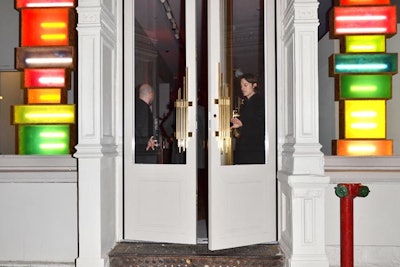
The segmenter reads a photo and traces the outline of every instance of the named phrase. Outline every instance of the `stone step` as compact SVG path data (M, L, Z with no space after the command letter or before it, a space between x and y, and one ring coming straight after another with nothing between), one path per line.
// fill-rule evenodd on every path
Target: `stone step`
M122 242L115 246L109 255L110 263L110 267L204 267L284 267L284 256L278 245L263 244L215 251L210 251L206 244L189 245L150 243Z

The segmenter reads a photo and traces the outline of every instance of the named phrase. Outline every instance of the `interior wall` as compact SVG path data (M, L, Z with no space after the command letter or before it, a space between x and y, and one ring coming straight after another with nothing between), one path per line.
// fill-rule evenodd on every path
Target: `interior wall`
M15 55L14 50L15 47L19 46L19 15L18 11L14 8L15 4L15 0L0 0L0 32L1 36L0 41L0 70L14 70Z
M22 90L22 73L15 71L0 72L0 95L3 97L0 100L0 155L16 154L16 130L11 120L12 116L12 105L24 104L24 90Z

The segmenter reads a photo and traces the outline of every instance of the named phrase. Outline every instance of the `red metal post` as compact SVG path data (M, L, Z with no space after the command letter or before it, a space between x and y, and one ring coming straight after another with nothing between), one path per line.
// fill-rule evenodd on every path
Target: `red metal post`
M356 196L365 197L369 194L369 188L360 184L339 184L335 189L337 196L341 198L340 200L341 218L341 267L354 267L354 249L353 245L354 241L353 226L353 201Z

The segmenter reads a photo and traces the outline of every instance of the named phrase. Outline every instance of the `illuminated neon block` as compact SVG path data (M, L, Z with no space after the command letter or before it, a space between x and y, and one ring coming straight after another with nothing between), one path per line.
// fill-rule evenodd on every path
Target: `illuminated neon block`
M19 125L18 128L18 154L33 155L31 154L40 155L47 155L70 154L70 132L69 125Z
M386 52L386 37L383 35L348 35L350 36L345 36L345 52L348 53L360 53L381 52Z
M72 46L50 46L46 47L16 47L16 67L19 71L25 68L68 68L73 69L75 65L75 48Z
M397 27L396 6L358 6L354 7L333 7L333 26L331 30L334 36L349 35L372 34L394 35L397 31Z
M397 64L398 58L397 53L373 53L367 54L356 53L352 54L334 54L332 58L333 68L334 74L352 74L371 73L382 74L397 73Z
M76 6L76 1L74 0L16 0L16 7L17 9L24 8L28 8L47 7L69 7L71 8Z
M333 147L333 154L340 156L393 156L393 140L345 140L341 139L339 140L334 140Z
M392 96L392 75L340 75L340 99L390 99Z
M340 132L339 134L341 139L386 139L386 100L345 100L340 102L340 117L339 126Z
M66 46L74 44L74 31L70 29L70 25L75 25L74 18L72 9L64 8L29 8L21 10L21 46Z
M43 89L37 88L36 89L28 88L27 91L27 99L26 103L29 104L61 104L62 102L62 90L59 88L47 88Z
M24 88L41 88L48 87L52 88L53 87L70 88L70 73L64 69L50 68L52 69L24 69Z
M16 105L13 106L14 110L13 124L75 124L75 105Z
M390 0L339 0L339 5L344 6L352 6L361 5L359 6L366 5L388 5L390 4Z

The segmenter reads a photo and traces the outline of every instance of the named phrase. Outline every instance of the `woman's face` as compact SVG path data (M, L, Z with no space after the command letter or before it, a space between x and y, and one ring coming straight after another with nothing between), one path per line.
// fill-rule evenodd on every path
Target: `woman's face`
M241 90L244 97L250 98L255 93L255 89L257 86L256 82L255 84L254 82L253 84L247 81L246 79L242 78L241 81Z

